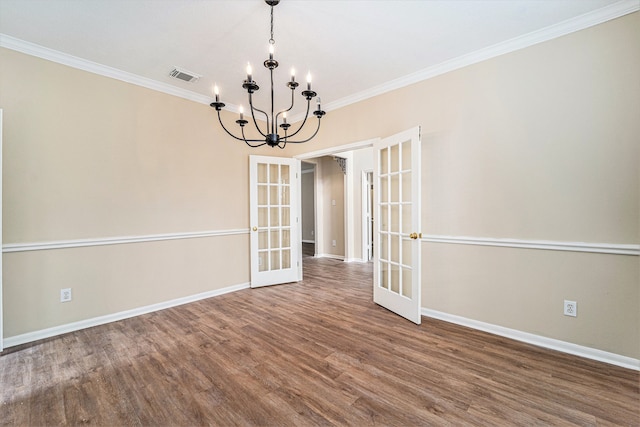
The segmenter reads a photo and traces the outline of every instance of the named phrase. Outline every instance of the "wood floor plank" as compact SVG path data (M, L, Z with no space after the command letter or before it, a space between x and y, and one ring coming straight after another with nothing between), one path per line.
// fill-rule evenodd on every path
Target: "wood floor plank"
M303 282L256 289L248 289L9 349L0 355L0 425L222 425L226 426L429 425L601 425L640 426L640 373L626 369L541 348L425 317L421 326L415 325L372 302L371 264L348 264L336 260L305 257Z

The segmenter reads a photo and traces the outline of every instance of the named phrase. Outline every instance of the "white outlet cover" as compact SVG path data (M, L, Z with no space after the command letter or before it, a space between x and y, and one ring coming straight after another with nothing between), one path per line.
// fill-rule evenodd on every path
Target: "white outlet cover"
M574 301L564 300L564 315L569 316L576 317L577 315L577 302Z
M71 288L60 289L60 302L68 302L72 300L72 295Z

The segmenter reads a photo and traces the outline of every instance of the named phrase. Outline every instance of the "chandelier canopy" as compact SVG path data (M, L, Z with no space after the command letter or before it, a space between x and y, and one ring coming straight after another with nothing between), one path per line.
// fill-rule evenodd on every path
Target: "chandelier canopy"
M245 137L245 126L250 122L244 118L244 111L240 106L239 119L234 122L239 125L241 136L237 136L226 128L219 113L226 104L220 102L219 87L214 86L215 101L209 105L216 110L220 124L227 134L236 139L244 142L251 147L266 146L284 148L287 143L304 143L315 137L319 131L321 118L326 114L321 108L321 101L316 92L311 90L311 74L307 74L307 88L301 93L307 102L306 114L297 129L289 133L291 124L287 123L286 113L293 109L294 103L294 92L299 85L295 80L295 73L292 69L291 79L286 85L291 91L291 103L289 108L275 112L274 107L274 70L280 65L274 58L274 48L275 42L273 34L273 9L281 0L265 0L266 4L270 6L271 28L269 43L269 58L263 63L270 73L270 87L271 91L270 114L254 106L252 94L259 90L259 86L252 76L252 69L249 63L247 67L247 77L241 86L247 91L251 118L256 129L263 138L253 139ZM309 138L298 140L293 139L304 127L309 117L312 98L316 98L317 109L312 113L318 118L316 130ZM259 118L264 118L266 125L263 130L256 119L257 112ZM281 136L279 129L284 133Z

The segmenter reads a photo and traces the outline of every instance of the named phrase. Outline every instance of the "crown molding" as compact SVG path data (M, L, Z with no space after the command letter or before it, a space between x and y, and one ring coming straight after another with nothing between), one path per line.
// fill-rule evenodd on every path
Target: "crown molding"
M640 10L640 0L622 0L616 3L545 28L479 50L416 72L329 103L323 105L326 111L334 110L422 81L489 59L594 26ZM108 77L207 105L213 102L213 98L165 83L87 60L0 33L0 47L6 48L89 72ZM227 104L224 109L234 113L239 113L238 105ZM291 117L291 122L302 120L303 115L299 114Z
M335 101L329 102L323 106L326 111L334 110L395 90L474 64L505 54L519 50L575 32L609 21L640 10L640 0L623 0L602 8L564 21L559 23L515 38L478 50L388 82Z

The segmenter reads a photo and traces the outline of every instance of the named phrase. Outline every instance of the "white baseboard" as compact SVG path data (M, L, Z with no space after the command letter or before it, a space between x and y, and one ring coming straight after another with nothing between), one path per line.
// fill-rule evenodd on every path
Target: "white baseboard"
M27 343L79 330L104 324L129 318L169 308L236 291L249 288L250 283L244 283L215 290L205 292L168 301L102 316L70 323L54 327L5 338L4 343L5 348Z
M328 258L337 259L343 261L345 260L344 256L331 254L317 254L316 253L315 258Z
M344 262L351 263L366 263L369 262L361 258L346 258L345 257Z
M541 347L559 351L593 360L599 361L634 370L640 371L640 360L625 356L567 342L545 337L495 325L441 312L434 310L422 308L421 313L422 315L479 330Z

